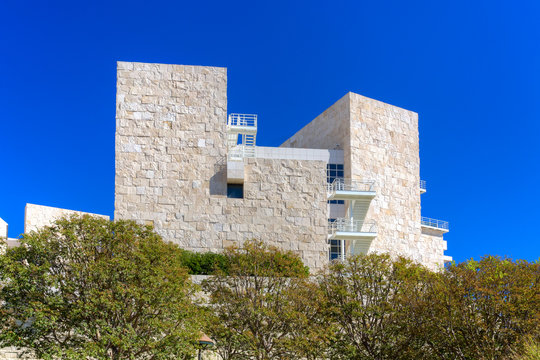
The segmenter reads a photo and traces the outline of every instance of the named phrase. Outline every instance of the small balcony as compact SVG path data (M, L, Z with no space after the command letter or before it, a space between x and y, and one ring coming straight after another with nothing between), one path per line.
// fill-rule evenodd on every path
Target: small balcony
M356 220L348 218L339 218L334 221L329 222L328 231L328 239L353 240L366 240L370 242L377 236L377 223L374 221L370 221Z
M442 233L446 233L449 232L449 223L446 221L435 219L425 217L421 217L421 226L424 228L437 231Z
M425 180L420 180L419 183L420 193L422 194L426 192L427 191L426 182Z
M227 127L230 132L243 133L243 134L256 133L257 131L257 114L243 114L233 113L229 115L227 121Z
M241 114L233 113L228 116L227 123L227 136L228 158L229 161L241 161L247 157L254 157L255 153L257 128L257 114Z
M371 180L355 180L338 178L331 183L327 185L327 196L328 200L371 200L376 196L375 185L375 181Z

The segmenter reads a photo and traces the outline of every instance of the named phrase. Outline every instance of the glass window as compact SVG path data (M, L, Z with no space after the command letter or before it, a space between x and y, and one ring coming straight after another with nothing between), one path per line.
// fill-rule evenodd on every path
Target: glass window
M337 240L334 239L330 240L330 247L329 258L332 262L332 260L341 259L343 258L341 252L341 242L344 240Z
M227 197L230 198L243 198L243 184L227 184Z
M344 168L343 164L327 164L327 181L328 183L332 183L336 178L343 178L344 176Z
M332 183L337 179L343 179L344 177L344 165L342 164L333 164L329 163L328 165L327 163L327 181L328 183ZM327 202L330 204L345 204L344 200L331 200Z

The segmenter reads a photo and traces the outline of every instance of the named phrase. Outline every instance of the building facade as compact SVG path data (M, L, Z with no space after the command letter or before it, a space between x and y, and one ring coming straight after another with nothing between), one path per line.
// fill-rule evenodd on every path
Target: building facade
M52 225L54 221L66 217L75 216L89 215L102 218L109 220L109 216L85 212L40 205L27 203L25 207L24 220L24 233L29 233L33 231L36 231L43 227ZM9 248L14 247L19 245L19 238L8 238L8 223L1 218L0 219L0 239L5 239L5 245Z
M227 113L227 75L226 68L119 62L117 72L115 218L130 219L153 225L160 235L184 248L199 251L220 251L226 247L254 238L300 254L305 263L313 269L319 269L332 259L361 253L380 252L406 256L431 268L438 268L451 258L444 255L446 243L442 235L448 231L448 223L422 217L420 197L425 190L425 183L420 180L418 117L416 113L352 93L348 93L280 146L274 148L256 146L257 115Z
M130 219L153 226L163 238L195 251L222 251L226 246L237 245L248 239L256 239L298 253L310 268L318 270L331 260L362 253L381 252L405 256L434 269L440 268L451 257L443 255L447 244L442 235L449 231L447 222L421 217L421 195L426 189L420 175L418 117L416 113L352 93L347 94L278 147L257 147L256 142L258 120L256 115L227 113L227 75L226 68L118 62L117 77L115 162L115 219ZM50 224L56 219L82 212L31 204L27 204L25 211L25 233ZM13 348L0 349L0 359L18 358L20 351ZM8 224L0 218L0 237L8 237ZM17 246L18 239L8 239L7 246Z

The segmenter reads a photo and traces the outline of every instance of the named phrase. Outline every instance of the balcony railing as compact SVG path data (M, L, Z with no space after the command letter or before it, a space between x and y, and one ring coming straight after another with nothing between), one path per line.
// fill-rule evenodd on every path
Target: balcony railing
M257 128L257 114L243 114L233 113L228 116L227 126L253 127Z
M449 223L446 221L439 220L425 217L421 217L421 223L422 225L440 229L445 230L449 230Z
M327 184L327 190L330 194L336 191L348 191L369 192L375 192L375 180L357 180L338 178L331 183Z
M420 190L424 192L427 190L426 183L426 181L424 180L420 180L419 183Z
M241 160L248 157L255 157L255 146L250 146L238 145L234 147L233 147L228 150L228 159L231 160Z
M357 220L346 218L339 218L334 221L329 221L329 234L333 234L338 232L376 233L377 231L377 223L374 221L369 221Z

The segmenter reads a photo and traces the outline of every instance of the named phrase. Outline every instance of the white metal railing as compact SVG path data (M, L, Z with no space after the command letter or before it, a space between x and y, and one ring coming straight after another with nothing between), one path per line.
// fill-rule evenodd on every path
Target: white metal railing
M256 129L257 125L257 114L245 114L231 113L233 114L229 114L227 124L229 126L255 127Z
M368 191L372 192L375 191L375 180L354 180L341 178L337 178L331 183L327 183L327 189L328 193L333 193L337 191Z
M420 180L419 182L419 186L421 190L427 190L426 185L426 181L424 180Z
M372 220L370 221L356 220L348 218L338 218L333 221L329 221L328 226L330 236L336 232L360 232L373 233L377 232L377 222Z
M228 149L228 159L231 160L241 160L247 157L255 157L255 147L253 146L247 146L239 145Z
M439 220L425 217L421 217L421 224L423 225L432 227L440 229L449 230L449 223L446 221Z

